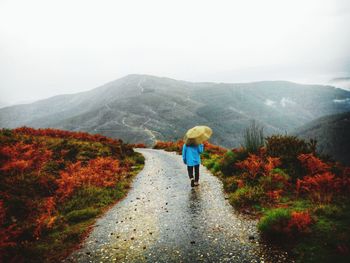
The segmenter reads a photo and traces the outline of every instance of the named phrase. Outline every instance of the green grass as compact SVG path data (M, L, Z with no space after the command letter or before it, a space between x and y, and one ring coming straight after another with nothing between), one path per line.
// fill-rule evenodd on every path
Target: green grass
M264 194L263 190L261 187L257 186L255 187L245 186L243 187L238 189L234 192L230 194L229 199L230 204L239 209L249 207L255 205L259 205Z
M344 203L341 205L318 205L313 208L317 219L315 223L312 227L312 235L302 240L292 250L298 260L296 261L309 263L314 262L338 262L342 263L349 262L349 251L346 253L342 253L338 250L344 248L348 250L350 247L350 239L349 235L350 231L349 223L350 219L350 203Z
M101 210L90 207L87 208L79 210L75 210L70 212L65 216L66 220L70 223L74 223L78 222L85 221L96 216L100 214L100 211Z
M266 211L264 216L260 219L258 226L259 232L260 230L263 235L273 238L282 237L281 234L283 232L283 228L290 218L291 217L291 213L290 209L280 208L276 208L278 209L273 209Z

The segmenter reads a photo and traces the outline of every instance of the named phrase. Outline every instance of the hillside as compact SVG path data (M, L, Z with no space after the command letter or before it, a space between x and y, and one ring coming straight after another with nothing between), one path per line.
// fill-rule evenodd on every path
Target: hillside
M330 155L335 159L344 163L350 166L350 111L345 113L332 115L319 118L299 128L295 132L295 134L303 138L313 138L317 139L318 143L318 149L320 153Z
M176 140L182 137L187 129L197 124L204 124L214 128L213 143L228 147L238 146L241 142L241 135L243 130L249 123L251 119L257 119L265 126L267 133L281 133L288 132L317 118L326 115L350 111L350 92L329 86L305 85L282 81L266 81L262 82L230 84L224 83L194 83L145 75L130 75L89 91L70 95L62 95L39 101L31 104L19 105L0 109L0 126L12 128L24 125L35 127L51 127L75 131L79 130L94 133L98 133L111 137L120 138L127 142L145 142L152 145L156 139L163 140Z

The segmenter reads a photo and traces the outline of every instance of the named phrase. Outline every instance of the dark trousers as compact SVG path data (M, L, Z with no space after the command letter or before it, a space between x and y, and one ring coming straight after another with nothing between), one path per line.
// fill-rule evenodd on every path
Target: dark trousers
M196 166L187 166L188 174L190 179L193 179L193 167L195 171L195 181L198 182L199 178L199 165L194 165Z

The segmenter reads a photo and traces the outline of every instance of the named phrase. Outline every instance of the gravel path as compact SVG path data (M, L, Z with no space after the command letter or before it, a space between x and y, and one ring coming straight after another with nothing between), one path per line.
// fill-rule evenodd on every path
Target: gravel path
M181 156L160 150L146 149L136 149L146 157L145 167L135 179L132 188L127 197L116 205L97 221L93 231L83 244L81 249L75 252L63 262L208 262L292 262L286 253L276 248L264 244L260 241L256 228L256 221L247 219L236 213L225 199L222 189L222 183L202 166L200 168L200 185L192 190L187 174L186 167L182 162Z

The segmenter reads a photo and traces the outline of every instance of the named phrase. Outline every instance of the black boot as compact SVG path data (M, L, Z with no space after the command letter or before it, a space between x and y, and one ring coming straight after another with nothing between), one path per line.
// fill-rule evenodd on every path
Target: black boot
M194 187L195 186L195 182L193 178L191 180L191 187Z

